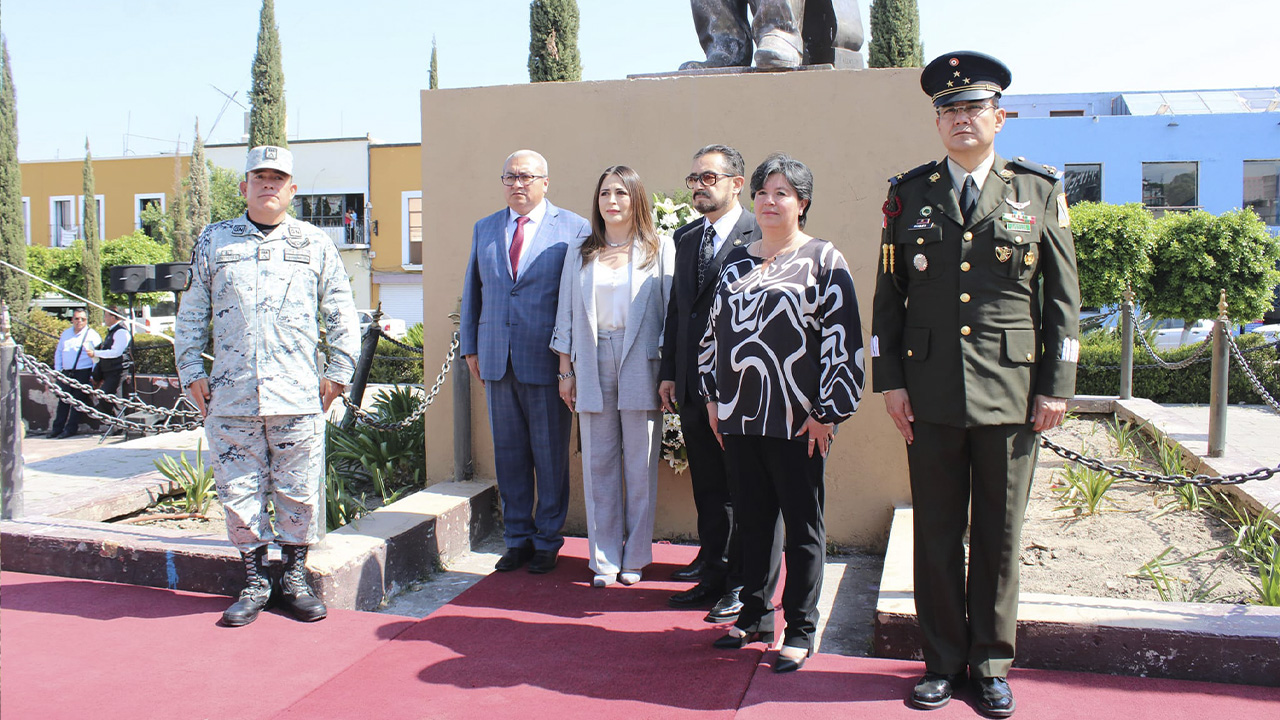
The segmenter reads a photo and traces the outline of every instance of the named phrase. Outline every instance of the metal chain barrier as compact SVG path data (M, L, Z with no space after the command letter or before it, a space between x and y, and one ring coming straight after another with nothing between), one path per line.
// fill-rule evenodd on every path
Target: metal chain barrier
M1280 347L1280 340L1274 341L1251 347L1240 351L1243 354L1250 354L1271 348ZM1122 366L1118 364L1100 365L1082 365L1080 367L1087 370L1119 370ZM1159 368L1172 369L1160 364L1153 363L1149 364L1134 365L1132 369L1136 370L1155 369ZM1212 358L1208 356L1202 356L1194 359L1194 362L1189 364L1200 364L1210 362Z
M56 377L65 377L37 361L33 361L44 368L44 372L30 364L32 359L19 352L19 360L43 381L51 392L62 401L88 416L107 424L143 434L200 429L204 424L199 420L183 420L174 424L154 425L132 421L105 413L95 407L84 402L63 387ZM179 414L186 415L191 413L180 411L176 413L165 409L148 407L148 413L154 411L170 415L170 420ZM68 378L68 385L84 387L84 385ZM92 391L97 395L102 395L97 391Z
M28 355L19 348L18 358L24 369L30 371L50 387L66 385L78 390L91 397L142 412L155 414L178 420L198 420L202 417L197 410L177 410L150 405L144 402L103 392L51 368L46 364Z
M403 349L415 352L417 356L423 356L424 352L423 348L412 345L396 340L388 335L379 328L378 331L382 338L394 345Z
M446 377L456 356L460 341L459 333L455 331L452 336L450 346L440 372L430 390L411 414L402 420L391 423L386 423L379 420L374 416L353 403L346 395L341 396L347 411L354 413L357 421L380 430L389 431L397 431L409 426L418 420L432 403L443 386Z
M1148 342L1145 333L1135 332L1134 334L1140 339L1143 346L1146 350L1157 362L1157 366L1170 370L1176 370L1183 369L1197 362L1200 357L1212 346L1210 337L1201 342L1194 353L1190 356L1180 361L1174 362L1169 362L1160 357ZM1208 361L1212 358L1204 358L1203 362Z
M1247 473L1234 473L1222 476L1211 476L1199 474L1193 476L1167 475L1140 470L1133 470L1121 465L1110 465L1096 458L1091 458L1057 444L1047 438L1041 437L1041 444L1065 459L1078 463L1090 469L1105 472L1119 479L1135 480L1142 483L1172 487L1187 485L1193 485L1201 488L1214 486L1235 485L1254 480L1266 480L1280 472L1280 466L1269 468L1260 468Z
M1234 337L1227 333L1226 337L1232 354L1257 393L1273 410L1280 413L1280 407L1275 398L1271 395L1245 360L1242 352L1239 348Z

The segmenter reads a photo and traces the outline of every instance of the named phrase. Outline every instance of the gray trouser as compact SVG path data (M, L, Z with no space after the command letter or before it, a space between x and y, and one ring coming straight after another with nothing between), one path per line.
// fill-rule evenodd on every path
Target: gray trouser
M605 411L598 413L580 413L579 419L583 442L583 475L591 570L598 574L614 574L622 570L638 571L652 561L652 539L655 516L661 411L618 411L619 368L625 331L601 332L597 340L598 371Z
M324 515L325 418L322 414L285 416L208 416L205 421L219 498L224 508L229 539L239 550L247 552L273 541L281 544L310 545L321 539L320 523ZM268 500L274 508L274 534L268 508Z

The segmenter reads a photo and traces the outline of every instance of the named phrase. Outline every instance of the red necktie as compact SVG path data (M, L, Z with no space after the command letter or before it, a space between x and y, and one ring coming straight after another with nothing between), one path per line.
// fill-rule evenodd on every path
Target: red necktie
M524 240L524 225L531 219L526 216L521 216L516 218L517 226L514 232L509 251L509 255L512 273L512 280L516 279L520 255Z

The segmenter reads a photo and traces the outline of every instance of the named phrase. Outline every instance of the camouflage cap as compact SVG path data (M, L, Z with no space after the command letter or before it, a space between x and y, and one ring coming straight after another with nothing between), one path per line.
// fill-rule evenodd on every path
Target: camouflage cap
M253 148L249 153L245 170L246 174L257 170L272 169L277 170L289 176L293 176L293 158L291 152L287 149L275 146L259 146Z

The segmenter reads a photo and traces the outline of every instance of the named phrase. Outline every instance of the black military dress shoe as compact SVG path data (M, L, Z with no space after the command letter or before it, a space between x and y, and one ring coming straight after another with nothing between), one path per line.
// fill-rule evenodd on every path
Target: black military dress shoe
M556 567L558 558L558 552L553 550L540 550L535 552L527 568L528 572L534 574L545 574L551 572Z
M707 563L700 559L696 559L691 563L671 573L671 579L676 581L685 582L696 582L701 580L704 576L708 568Z
M719 583L705 583L700 583L685 591L669 596L668 605L673 608L682 609L711 606L722 595L722 588Z
M495 570L505 572L516 570L533 557L534 551L531 545L526 544L518 547L508 548L503 555L495 565Z
M732 622L736 621L743 607L743 603L740 599L740 589L735 588L727 591L723 594L705 617L705 622L717 623Z
M979 709L984 715L994 718L1006 718L1013 715L1016 704L1011 690L1005 678L999 677L987 677L978 680L979 690Z
M948 704L955 690L962 686L965 682L965 673L949 674L936 673L929 671L916 684L909 699L910 704L917 708L929 710L941 708Z

